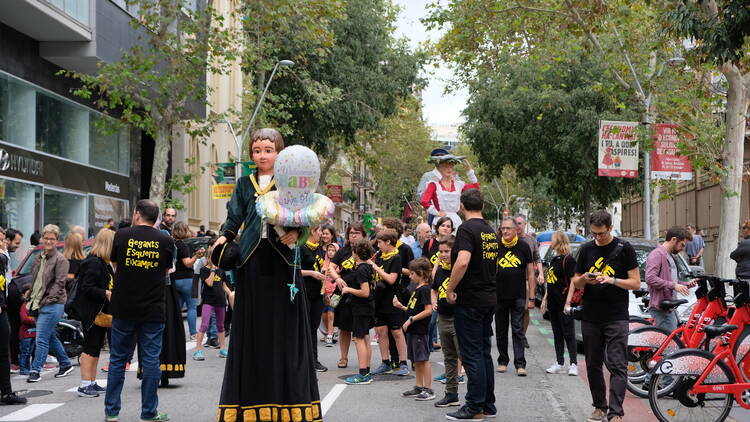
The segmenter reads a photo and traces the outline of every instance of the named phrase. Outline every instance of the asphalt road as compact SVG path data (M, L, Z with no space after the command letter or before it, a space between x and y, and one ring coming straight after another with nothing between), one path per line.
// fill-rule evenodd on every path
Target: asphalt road
M495 373L498 421L585 421L591 411L590 396L585 378L585 361L579 356L581 376L551 375L544 371L554 360L551 330L548 323L534 310L533 321L527 336L532 348L527 349L527 369L530 375L525 378L517 377L514 372ZM356 372L356 357L354 347L350 351L350 368L337 369L338 347L328 348L319 342L320 361L330 370L320 374L319 383L325 422L378 421L404 421L415 422L444 420L445 409L434 408L434 401L424 402L401 398L401 392L413 387L413 375L404 377L390 376L379 377L371 385L353 386L344 384L343 378ZM45 373L41 382L27 385L25 377L13 376L12 383L15 390L29 389L29 404L22 406L0 406L0 421L30 421L47 422L104 420L103 395L98 398L79 398L74 391L80 381L77 368L68 378L55 379L52 372ZM207 349L205 362L195 362L188 358L188 369L185 379L173 380L171 387L159 389L160 409L172 415L172 421L214 421L225 361L217 356L217 349ZM128 374L123 392L123 406L120 421L139 421L140 403L139 383L133 370ZM642 422L655 420L646 401L628 394L625 405L626 411L625 420ZM434 376L443 372L442 355L439 351L432 354L431 359ZM737 421L750 421L750 412L735 408L731 416ZM438 382L433 384L438 399L444 394L444 386ZM378 347L374 345L373 362L379 361ZM106 382L106 373L99 372L100 385ZM465 391L465 385L460 385L459 392L462 398ZM191 349L195 344L188 343L185 348ZM106 361L106 351L101 358Z

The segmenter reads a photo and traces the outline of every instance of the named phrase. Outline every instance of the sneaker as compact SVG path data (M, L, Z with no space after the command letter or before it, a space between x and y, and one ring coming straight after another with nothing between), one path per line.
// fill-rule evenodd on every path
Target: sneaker
M434 381L440 382L444 384L447 382L447 378L445 373L442 374L433 378Z
M393 372L391 367L390 365L385 363L381 363L381 365L373 371L370 373L373 375L389 374Z
M221 349L218 354L218 357L221 358L226 358L228 357L228 353L226 349Z
M37 372L30 372L28 378L27 377L27 382L30 383L39 382L41 379L41 375Z
M325 338L325 346L328 347L333 347L333 336L331 335L327 335Z
M362 375L358 374L353 376L352 376L345 379L345 383L351 385L360 385L360 384L364 385L372 383L373 379L373 378L371 374Z
M423 388L422 391L418 395L414 397L416 401L426 401L435 399L435 395L433 390L428 388Z
M195 341L197 336L197 334L193 334L189 336L189 341Z
M561 365L557 363L553 364L553 365L546 369L546 372L550 374L561 374L565 372L564 367Z
M169 414L164 413L160 412L156 412L158 413L152 418L140 418L141 422L151 422L164 421L168 421L171 419L170 418Z
M623 422L623 418L620 416L614 416L608 421L611 422Z
M596 408L588 418L587 421L590 422L606 422L607 420L607 414L605 410Z
M482 412L476 412L472 410L466 406L462 406L458 411L451 413L446 414L446 419L450 420L461 421L484 421L484 416Z
M101 393L106 392L106 388L103 387L99 385L95 382L92 383L94 384L91 384L94 390Z
M20 372L20 367L19 365L11 364L10 367L11 368L10 371L11 374L15 374Z
M578 369L576 364L571 364L569 367L568 371L568 375L571 376L578 376Z
M131 363L129 362L127 362L125 366L125 372L130 371Z
M196 361L204 361L205 359L205 358L203 354L200 350L193 353L192 359Z
M51 370L57 368L57 365L53 363L45 363L43 366L43 370Z
M529 343L528 342L527 338L524 337L523 340L523 344L524 348L529 349L530 347Z
M494 412L487 408L485 408L482 413L483 413L484 418L496 418L497 416L497 411L494 411Z
M521 377L525 377L527 376L527 372L525 368L517 368L517 376Z
M105 422L118 422L119 420L119 416L117 415L108 415L106 416L105 417Z
M412 398L416 397L422 392L423 388L424 387L420 387L416 386L413 389L406 391L402 393L402 397L407 398Z
M318 361L316 361L314 365L316 371L319 372L325 372L329 369L323 365Z
M109 367L109 362L107 362L101 369L101 371L106 373L107 371L108 373Z
M459 401L458 395L456 395L446 394L444 398L440 400L435 403L435 407L444 407L459 406L460 402Z
M11 393L3 395L0 399L0 404L7 405L19 405L27 403L27 399L23 397L19 397L15 392L11 392Z
M507 371L507 365L498 365L496 369L497 372L502 373L508 372Z
M458 377L458 384L464 384L466 383L466 379L465 375L462 375Z
M402 365L401 364L398 370L393 372L393 374L400 376L405 376L409 375L410 372L407 365L405 364Z
M78 387L77 392L77 393L79 397L90 398L95 398L100 396L99 392L94 389L93 385L89 385L85 387Z
M69 366L65 367L61 367L58 372L58 373L53 376L56 378L60 378L65 377L68 375L73 372L74 368L72 366Z

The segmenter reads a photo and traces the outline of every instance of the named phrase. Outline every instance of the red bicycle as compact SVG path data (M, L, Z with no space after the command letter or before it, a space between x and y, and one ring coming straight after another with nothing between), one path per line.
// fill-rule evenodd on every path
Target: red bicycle
M670 388L665 391L649 390L649 403L658 420L664 422L694 421L709 422L720 422L725 420L729 414L735 401L743 408L750 409L750 358L746 359L750 351L750 286L743 280L735 284L740 293L735 298L736 309L728 324L716 326L704 326L703 331L708 339L717 339L717 344L712 354L708 350L712 342L706 341L703 349L683 349L667 356L654 367L652 383L657 383L662 379L669 379Z
M729 312L725 299L726 294L725 283L734 281L708 276L701 276L698 281L698 288L695 293L697 301L686 323L671 332L665 329L653 326L638 327L630 332L628 340L628 354L629 358L627 387L629 391L637 396L647 398L650 385L655 386L659 389L668 389L670 384L647 384L647 374L663 356L670 354L680 349L701 347L705 339L703 328L712 324L725 322ZM688 301L684 299L662 301L659 306L665 310L672 310Z

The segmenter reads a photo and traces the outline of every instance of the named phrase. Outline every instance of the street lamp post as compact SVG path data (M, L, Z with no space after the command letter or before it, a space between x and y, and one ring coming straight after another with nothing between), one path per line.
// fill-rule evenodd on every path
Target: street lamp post
M242 137L240 145L244 145L245 140L249 135L253 127L255 120L264 100L266 94L277 71L280 66L291 67L295 65L295 62L288 60L281 60L276 63L263 91L257 102L256 107L253 113L250 121Z

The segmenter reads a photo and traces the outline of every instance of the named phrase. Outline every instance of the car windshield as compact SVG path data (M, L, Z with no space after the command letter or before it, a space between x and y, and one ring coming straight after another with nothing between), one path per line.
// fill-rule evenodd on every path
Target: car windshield
M31 273L34 261L43 249L33 249L25 261L22 268L21 268L16 272L15 277L26 275ZM83 248L84 255L88 255L92 245L84 245ZM62 253L63 248L58 246L58 252Z

